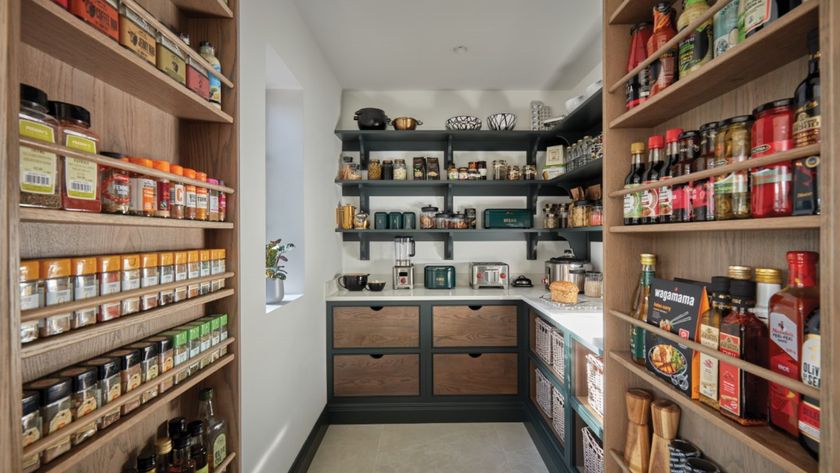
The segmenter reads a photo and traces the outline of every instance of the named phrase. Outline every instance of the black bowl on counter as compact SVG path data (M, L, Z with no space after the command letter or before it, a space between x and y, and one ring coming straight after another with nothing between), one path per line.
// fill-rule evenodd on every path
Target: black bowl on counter
M369 274L354 273L352 274L346 274L339 277L338 282L339 286L349 291L363 291L367 285Z
M385 287L386 283L383 281L369 281L367 285L368 290L375 292L379 292L383 290Z

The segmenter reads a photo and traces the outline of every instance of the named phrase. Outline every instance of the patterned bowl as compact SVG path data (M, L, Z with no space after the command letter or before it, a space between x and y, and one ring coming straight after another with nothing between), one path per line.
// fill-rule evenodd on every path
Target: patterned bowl
M512 113L498 113L488 116L487 119L488 125L490 129L495 130L513 130L516 124L516 115Z
M482 122L480 118L473 116L461 115L452 117L447 120L445 125L447 130L480 130L482 126Z

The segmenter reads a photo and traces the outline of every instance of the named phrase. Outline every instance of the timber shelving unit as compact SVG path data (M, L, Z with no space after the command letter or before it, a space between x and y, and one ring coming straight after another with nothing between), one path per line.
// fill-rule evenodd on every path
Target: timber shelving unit
M239 179L238 134L238 0L122 0L145 8L144 18L180 45L179 38L161 25L174 25L191 36L194 45L205 39L213 43L222 65L223 108L217 109L185 87L50 0L8 0L0 5L0 36L5 49L0 58L3 145L0 154L0 243L0 302L0 452L0 471L19 471L21 458L21 384L209 314L228 313L230 339L223 341L228 353L51 463L42 466L39 472L69 472L92 473L123 470L154 438L160 425L173 416L195 417L198 389L214 387L218 414L227 421L227 472L240 472L240 409L238 281L238 201L236 193ZM26 83L46 91L51 99L82 105L92 113L92 127L101 137L99 150L116 150L129 155L152 157L204 171L210 176L223 179L227 186L202 185L228 194L226 222L206 222L59 211L19 207L18 147L22 144L131 171L137 170L133 164L110 161L102 157L18 137L19 83ZM75 308L74 303L21 312L18 303L18 269L20 260L48 257L67 257L200 248L225 248L227 273L208 279L225 279L224 290L22 345L19 338L20 322ZM94 418L138 396L140 389L89 415ZM25 450L29 454L56 443L57 436L46 436ZM209 69L196 51L181 43L182 50ZM60 431L60 436L85 423L84 418ZM103 296L84 306L113 300L113 296ZM164 382L185 364L152 382ZM144 174L161 174L144 168ZM169 178L195 184L190 179Z
M656 399L670 399L681 407L682 417L679 436L694 443L728 473L754 472L825 473L840 471L840 453L836 448L840 426L838 416L840 351L835 346L840 337L840 324L834 320L838 313L837 270L840 259L837 249L840 225L836 211L840 203L838 157L837 122L840 51L840 7L829 0L809 0L731 50L633 110L625 109L626 60L629 47L629 29L633 23L650 20L653 0L604 0L604 85L604 126L606 149L604 172L605 214L604 257L607 262L605 304L605 415L610 421L603 427L607 473L629 471L623 461L626 415L624 394L629 387L642 387L652 390ZM822 384L819 390L786 378L784 382L793 390L821 398L821 449L819 462L808 455L797 440L770 427L743 427L685 396L630 360L628 334L632 324L667 337L665 332L628 317L640 267L639 253L657 254L657 275L666 278L678 277L704 281L724 273L730 264L786 269L785 252L792 250L820 251L822 335ZM790 97L807 72L806 34L820 27L822 143L678 178L684 182L735 170L816 155L821 155L819 179L822 215L814 216L634 226L622 226L623 180L629 169L631 143L674 127L694 130L704 123L750 112L755 106L783 97ZM760 367L741 362L740 368L778 382L780 377ZM712 9L720 8L728 0L719 0ZM709 351L715 357L726 358L715 351ZM708 349L690 344L699 351Z

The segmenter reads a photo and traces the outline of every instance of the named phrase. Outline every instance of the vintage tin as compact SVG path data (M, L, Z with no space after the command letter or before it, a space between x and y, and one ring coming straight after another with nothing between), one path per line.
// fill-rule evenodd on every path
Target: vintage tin
M119 41L121 45L127 48L151 64L155 65L156 55L156 30L150 25L135 11L123 3L120 7Z
M488 229L499 228L533 228L533 215L529 209L486 209L484 212L484 228Z
M429 265L424 268L424 287L428 289L453 289L456 283L455 268L454 266L445 266Z
M156 61L156 65L158 69L164 72L175 80L186 86L186 64L185 55L177 45L159 32L157 34Z
M210 85L208 71L191 58L187 57L186 76L186 84L189 89L193 91L205 100L209 100L210 94Z
M117 0L70 0L69 9L72 13L116 41L119 41L119 17L118 4Z

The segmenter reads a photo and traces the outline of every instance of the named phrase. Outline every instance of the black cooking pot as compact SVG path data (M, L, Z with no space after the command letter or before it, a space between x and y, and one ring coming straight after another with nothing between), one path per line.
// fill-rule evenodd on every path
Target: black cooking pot
M347 274L343 275L338 279L338 283L341 288L351 291L360 291L364 290L367 285L368 279L368 274L355 273L353 274Z
M390 121L390 120L382 109L374 108L364 108L355 112L354 118L358 123L359 130L385 130Z

